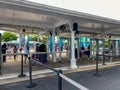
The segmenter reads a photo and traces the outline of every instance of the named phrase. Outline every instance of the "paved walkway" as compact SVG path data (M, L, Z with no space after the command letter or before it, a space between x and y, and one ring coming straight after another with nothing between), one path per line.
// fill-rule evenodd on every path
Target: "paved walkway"
M19 55L19 59L18 57L17 62L14 62L13 58L7 57L7 62L3 64L2 72L3 76L0 76L0 79L2 79L16 77L20 74L21 70L21 58ZM57 69L67 70L71 72L72 70L70 68L70 62L65 56L64 58L63 56L62 61L61 63L57 62L55 63L49 60L46 64L47 65L48 65L53 68L59 68ZM97 63L93 60L89 60L85 57L82 57L81 60L77 60L78 69L76 70L78 70L80 66L80 70L84 70L85 69L81 67L83 67L86 66L84 67L88 66L87 68L89 69L90 68L89 65L93 65L92 69L95 69L95 63ZM49 72L51 71L45 70L47 69L42 66L38 66L40 67L33 66L33 72L34 76L36 74L40 74ZM28 66L26 67L24 67L24 73L28 75ZM103 61L99 61L99 64L103 63L101 62ZM107 60L107 62L110 62L110 60ZM113 59L116 60L120 60L118 59Z
M95 72L94 70L79 72L68 74L66 75L70 78L81 84L86 87L90 89L91 90L120 90L120 67L119 65L117 66L111 67L103 69L101 69L99 73L103 76L99 77L97 77L93 75ZM56 76L51 76L53 77L39 78L35 79L32 81L38 85L35 88L29 89L25 87L25 86L29 84L29 81L22 81L1 85L1 86L0 90L58 90L57 81L58 81ZM63 80L63 90L80 90L78 89L67 82Z
M55 74L51 71L40 66L40 67L33 66L33 75L34 82L36 82L38 84L37 87L33 88L34 89L29 89L25 88L25 84L26 86L29 82L29 78L28 77L22 78L16 78L17 76L20 72L20 59L16 62L10 61L10 58L4 65L3 69L5 70L3 72L4 74L0 79L5 79L1 81L0 82L0 90L57 90L57 80ZM81 84L87 87L88 88L90 88L90 90L120 90L118 86L117 85L117 89L113 88L115 89L97 88L99 89L95 89L103 84L102 80L99 83L99 79L102 79L111 83L108 84L113 84L112 80L110 78L110 82L109 80L106 79L112 76L114 80L115 78L116 80L115 75L111 74L114 72L116 73L115 69L117 69L118 71L116 72L119 72L119 67L120 62L117 63L119 64L113 63L106 63L108 64L104 66L101 64L99 64L99 68L106 68L107 66L107 69L99 71L103 74L105 73L108 72L108 76L106 73L106 77L104 77L104 75L101 76L105 78L103 78L99 77L94 77L93 74L96 71L85 71L87 70L91 70L95 69L95 61L91 60L87 60L85 57L80 60L82 61L78 60L77 62L78 68L76 69L70 69L70 62L64 58L61 63L54 63L50 61L47 63L46 64L54 68L58 69L62 69L64 74L67 74L68 76L69 77ZM75 88L75 87L63 80L63 90L79 90ZM27 76L28 76L28 67L24 67L24 71ZM99 61L99 63L102 63L102 61ZM117 67L112 67L115 66L118 65ZM72 73L73 74L68 74L68 73ZM8 78L12 78L10 79L8 79ZM120 76L119 73L118 75ZM48 77L51 76L53 77ZM6 76L7 78L6 80ZM88 82L87 80L88 78ZM98 79L98 83L97 81ZM106 83L105 85L107 85ZM77 72L79 73L76 73ZM92 80L93 78L93 81ZM93 86L92 84L93 83Z
M7 57L7 62L3 64L3 66L2 71L3 75L12 74L19 74L20 73L21 65L21 57L20 55L18 59L17 57L17 62L14 62L14 61L13 57L9 58L11 57ZM54 63L54 62L50 60L49 59L47 63L45 63L45 64L50 66L54 68L65 67L66 66L70 66L70 62L64 55L60 64L59 62ZM95 61L89 60L88 61L87 57L83 57L83 58L80 59L82 60L78 60L77 63L78 66L88 65L95 64ZM43 70L47 68L41 67L43 66L35 67L37 66L33 66L33 71ZM24 72L28 72L28 67L24 67Z

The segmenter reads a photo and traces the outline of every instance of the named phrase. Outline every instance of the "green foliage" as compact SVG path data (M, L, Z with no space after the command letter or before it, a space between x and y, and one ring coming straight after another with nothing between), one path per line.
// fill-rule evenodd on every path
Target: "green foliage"
M109 44L109 40L107 39L106 38L104 42L105 44L105 48L107 48Z
M46 44L46 40L48 40L46 38L42 38L41 42L44 44Z
M2 41L7 42L13 40L17 40L17 38L18 38L16 34L9 32L4 32L2 36Z
M31 35L30 36L30 41L37 41L38 38L37 35L33 34Z
M42 36L38 36L34 34L33 34L31 35L30 36L30 41L38 41L38 37L39 38L39 42L43 42L41 43L46 44L47 36L46 35Z

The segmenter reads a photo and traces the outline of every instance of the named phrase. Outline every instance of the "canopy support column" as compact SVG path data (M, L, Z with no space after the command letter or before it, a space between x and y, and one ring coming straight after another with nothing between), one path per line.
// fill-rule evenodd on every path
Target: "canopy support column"
M103 44L103 52L105 49L105 40L104 39L102 40Z
M98 54L99 56L99 39L95 39L96 41L96 59Z
M53 41L53 62L56 62L56 58L55 51L55 29L53 29L53 39L52 37Z
M118 40L118 54L120 57L120 40Z
M75 56L75 47L74 43L75 39L75 31L73 31L72 27L73 27L71 23L69 23L69 25L71 33L71 67L72 69L77 68Z
M77 38L77 59L80 59L80 46L79 48L80 45L79 38Z
M92 45L92 39L90 37L90 57L88 58L92 59L92 47L95 47L93 46Z
M68 56L69 54L68 59L69 60L70 60L71 52L71 38L69 36L69 38L68 42L69 40L68 45L68 50L69 48L68 52L69 50Z
M117 41L113 40L113 55L116 56L116 42Z
M61 37L59 35L59 61L60 63L62 59L61 54L62 50L61 49L62 45L61 44Z
M21 47L21 41L22 35L21 31L19 31L19 47Z
M2 49L1 45L2 37L1 39L2 36L0 32L0 75L2 75L2 62L3 64L2 57Z
M49 52L49 34L47 33L48 38L47 39L47 47L46 45L47 49L47 52Z

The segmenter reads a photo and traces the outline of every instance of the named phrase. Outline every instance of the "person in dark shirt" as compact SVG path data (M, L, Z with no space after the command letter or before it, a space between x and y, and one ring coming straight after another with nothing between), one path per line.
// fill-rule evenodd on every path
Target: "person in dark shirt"
M18 50L17 46L14 46L14 50L13 48L14 54L16 54ZM16 55L14 55L14 61L18 61L16 59Z
M87 48L87 54L89 60L90 57L90 44Z
M85 55L84 54L85 49L84 45L82 45L81 50L81 56Z
M6 54L6 46L5 42L2 46L2 54L5 54ZM3 62L6 62L6 56L4 55L3 58Z

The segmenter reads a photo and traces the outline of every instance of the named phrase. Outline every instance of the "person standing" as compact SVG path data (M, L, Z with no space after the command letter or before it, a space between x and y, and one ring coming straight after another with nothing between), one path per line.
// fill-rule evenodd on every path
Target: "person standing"
M24 58L25 58L24 62L24 66L28 66L27 65L26 61L28 56L29 51L28 44L25 44L24 47Z
M5 42L2 46L2 54L6 54L6 45ZM3 58L3 62L6 62L6 55L4 55Z
M14 49L12 45L10 48L10 54L13 54L14 51L12 50ZM10 55L11 60L12 58L12 56L14 55Z
M16 45L15 47L14 45L14 50L13 48L14 54L16 54L18 50ZM16 55L14 55L14 61L18 61L16 59Z

